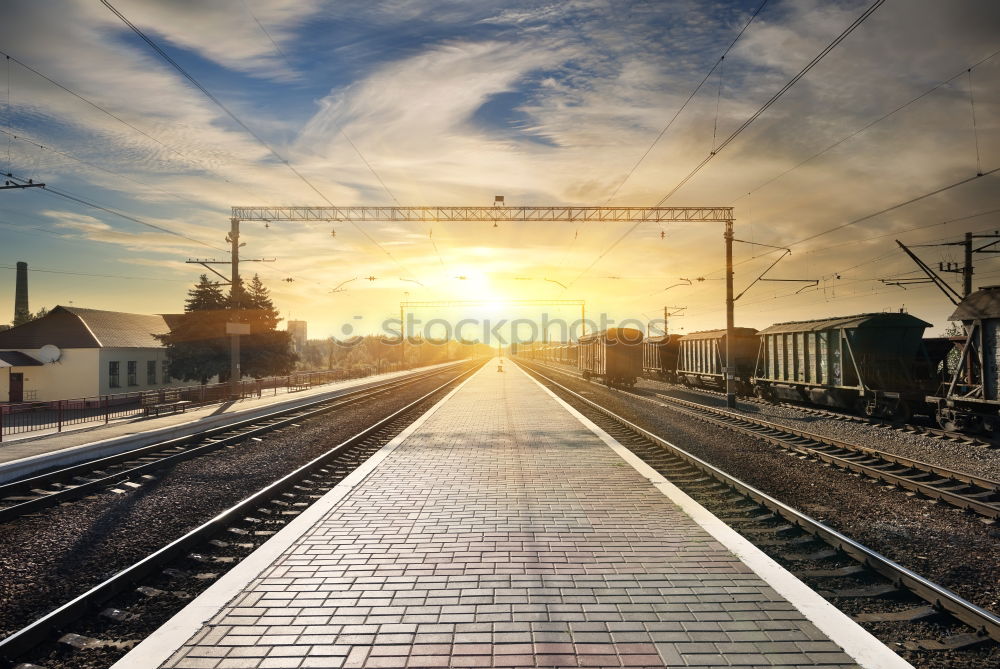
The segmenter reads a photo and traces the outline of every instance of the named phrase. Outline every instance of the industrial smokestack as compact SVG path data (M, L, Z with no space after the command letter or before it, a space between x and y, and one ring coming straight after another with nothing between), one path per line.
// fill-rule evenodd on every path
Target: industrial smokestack
M28 266L26 262L19 261L16 265L16 284L15 297L14 322L17 323L27 319L30 315L28 297Z

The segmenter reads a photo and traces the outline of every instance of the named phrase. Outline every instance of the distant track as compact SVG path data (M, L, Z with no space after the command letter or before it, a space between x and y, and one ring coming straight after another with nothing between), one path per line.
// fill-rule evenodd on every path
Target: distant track
M860 474L978 514L993 520L1000 518L1000 482L889 453L843 440L798 430L778 423L748 416L737 412L677 398L653 391L621 390L635 397L719 426L757 438L793 453L815 459L838 468ZM575 378L578 374L547 365L543 367Z
M394 378L357 390L349 390L338 396L315 401L292 409L277 410L264 416L245 420L196 434L162 441L115 455L105 457L8 483L0 485L0 523L113 487L138 487L145 476L183 461L204 455L247 439L257 437L331 411L418 382L452 367L416 372L401 378Z
M67 652L77 649L117 649L121 655L142 638L143 598L150 601L171 599L178 610L187 604L196 592L167 593L147 585L169 573L180 574L192 569L211 569L213 580L233 566L327 492L428 409L427 401L475 372L483 364L469 361L458 367L438 368L420 377L450 372L449 378L413 401L372 423L359 432L220 513L0 641L0 666L37 666L44 663L45 649L57 646ZM117 599L127 600L137 592L144 594L138 605L105 608ZM99 638L72 632L92 629L95 625L107 626ZM148 615L162 615L165 601L153 605ZM323 412L315 411L286 420L301 420ZM144 629L146 634L159 627L159 623L152 623ZM400 386L400 379L379 387ZM209 581L201 581L198 587L204 590Z

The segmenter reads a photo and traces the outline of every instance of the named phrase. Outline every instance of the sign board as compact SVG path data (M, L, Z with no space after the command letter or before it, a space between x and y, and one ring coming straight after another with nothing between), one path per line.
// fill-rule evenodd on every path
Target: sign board
M242 323L226 323L226 334L233 335L251 335L251 328L250 324Z

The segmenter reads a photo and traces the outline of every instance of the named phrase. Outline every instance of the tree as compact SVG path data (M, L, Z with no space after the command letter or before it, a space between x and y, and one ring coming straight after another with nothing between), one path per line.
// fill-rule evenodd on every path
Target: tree
M47 315L49 311L46 307L42 307L39 311L33 314L29 311L20 311L16 313L12 323L14 327L39 319Z
M272 301L268 290L256 273L247 287L240 291L240 321L251 325L251 334L242 338L241 345L241 370L244 375L260 378L265 376L288 374L293 368L298 357L291 349L291 332L276 330L281 318Z
M229 369L229 341L225 334L225 323L227 319L227 300L219 286L203 274L196 285L188 291L188 297L185 302L185 314L171 320L171 332L156 337L166 346L171 377L205 384L214 376L221 376Z
M214 376L226 381L230 368L230 336L226 334L226 322L250 323L252 333L241 337L240 363L242 375L260 378L264 376L286 374L293 368L296 358L291 349L291 334L276 329L281 319L264 283L255 275L248 286L240 285L237 309L232 309L233 301L232 290L227 296L217 284L203 274L197 285L188 292L184 313L171 324L171 333L158 337L166 347L172 377L204 383Z

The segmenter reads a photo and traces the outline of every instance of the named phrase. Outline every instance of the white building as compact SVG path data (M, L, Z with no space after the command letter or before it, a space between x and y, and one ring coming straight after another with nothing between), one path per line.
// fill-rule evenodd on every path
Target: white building
M58 306L40 319L0 332L0 402L43 401L89 397L186 385L169 379L166 350L153 335L169 333L170 315L145 315Z

